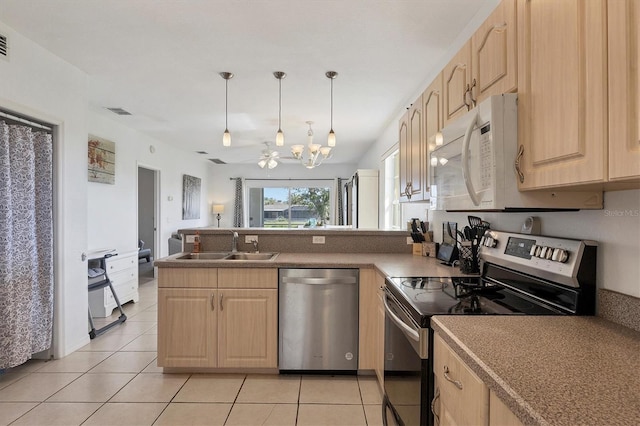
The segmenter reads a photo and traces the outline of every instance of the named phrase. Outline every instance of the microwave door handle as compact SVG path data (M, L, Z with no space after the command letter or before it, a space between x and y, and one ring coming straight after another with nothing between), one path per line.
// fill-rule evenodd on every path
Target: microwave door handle
M469 146L473 130L479 123L479 115L477 111L474 117L469 124L468 128L466 130L462 150L462 174L467 190L472 202L476 206L480 206L480 201L471 181L469 165Z

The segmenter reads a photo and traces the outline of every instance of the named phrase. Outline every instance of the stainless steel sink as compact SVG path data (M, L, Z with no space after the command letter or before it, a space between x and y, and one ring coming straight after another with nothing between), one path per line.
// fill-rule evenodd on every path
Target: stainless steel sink
M181 260L220 260L226 257L231 254L228 252L205 252L201 253L191 253L175 258Z
M264 261L274 260L278 253L268 252L262 253L244 252L239 253L232 253L222 260L238 260L259 261L261 260Z
M274 259L280 253L272 252L257 253L253 252L238 252L234 253L226 252L203 252L201 253L191 253L175 258L178 260L208 260L253 261L269 261Z

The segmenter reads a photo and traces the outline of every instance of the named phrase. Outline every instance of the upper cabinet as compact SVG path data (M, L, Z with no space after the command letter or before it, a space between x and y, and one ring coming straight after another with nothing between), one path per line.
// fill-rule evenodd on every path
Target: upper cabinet
M444 126L453 119L467 112L472 106L467 98L467 93L470 89L471 85L471 41L469 40L451 60L445 67L443 71L444 99Z
M640 180L640 69L638 65L640 58L640 32L637 27L640 20L640 3L636 0L608 0L608 48L609 118L609 178L611 182L629 179Z
M430 174L429 153L434 150L436 146L442 144L442 138L441 131L444 123L443 110L443 85L442 74L440 74L429 86L422 94L422 111L424 118L423 132L426 145L425 153L423 157L423 162L424 172L423 170L425 192L429 191L430 179Z
M556 188L605 181L607 172L607 81L606 0L566 0L560 1L518 0L518 135L521 151L520 165L524 178L520 183L520 189Z
M420 201L424 199L424 194L423 190L425 181L424 174L425 152L424 142L423 123L422 97L419 97L411 106L408 111L400 121L399 128L400 174L401 201Z
M516 0L503 0L487 19L472 36L471 43L471 67L472 71L471 92L474 101L478 103L492 95L513 92L517 91L517 42L516 19Z

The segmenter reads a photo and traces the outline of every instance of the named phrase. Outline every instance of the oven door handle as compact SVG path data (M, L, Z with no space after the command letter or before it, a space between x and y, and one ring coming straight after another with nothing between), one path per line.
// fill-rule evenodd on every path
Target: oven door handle
M409 326L403 321L393 312L391 310L387 302L386 295L383 300L384 304L386 313L387 313L392 321L399 327L400 327L404 334L408 337L416 342L419 342L419 333L411 327Z

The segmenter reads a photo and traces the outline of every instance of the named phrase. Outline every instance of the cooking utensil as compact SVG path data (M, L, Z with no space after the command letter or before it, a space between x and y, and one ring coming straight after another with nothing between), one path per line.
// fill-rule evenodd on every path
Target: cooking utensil
M469 225L472 227L476 227L481 226L482 222L483 222L481 218L474 216L468 216Z
M464 230L464 235L466 240L470 241L473 239L472 232L472 228L468 227L470 226L465 226Z

